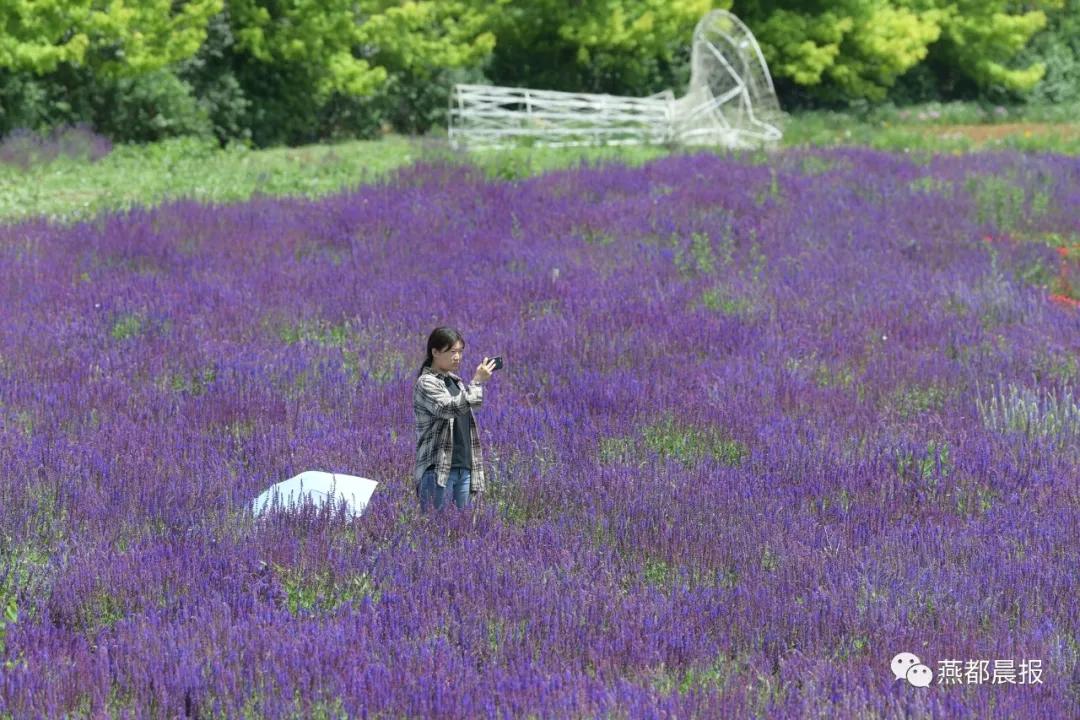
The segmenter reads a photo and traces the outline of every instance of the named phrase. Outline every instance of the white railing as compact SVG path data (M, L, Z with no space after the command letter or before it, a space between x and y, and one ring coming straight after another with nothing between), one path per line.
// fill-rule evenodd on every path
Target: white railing
M695 28L691 57L691 81L687 94L677 100L669 89L645 98L469 84L454 85L450 98L448 135L453 147L499 148L526 144L540 146L618 145L679 143L690 145L712 144L736 147L773 143L781 139L779 106L767 67L752 33L736 17L722 10L708 13Z

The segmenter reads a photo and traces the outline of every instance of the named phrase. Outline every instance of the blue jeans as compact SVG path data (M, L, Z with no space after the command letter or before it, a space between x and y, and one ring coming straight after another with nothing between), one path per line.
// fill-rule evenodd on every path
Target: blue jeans
M422 476L420 486L420 498L421 510L426 510L429 503L433 504L435 509L442 510L446 504L446 497L449 491L453 493L454 502L459 509L467 506L469 502L471 473L469 469L461 468L451 468L445 487L439 487L436 482L436 470L428 470Z

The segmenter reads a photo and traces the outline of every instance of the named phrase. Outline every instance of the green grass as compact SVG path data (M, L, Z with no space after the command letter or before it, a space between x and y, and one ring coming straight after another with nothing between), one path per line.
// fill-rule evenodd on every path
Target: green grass
M190 198L211 202L226 202L246 199L256 194L315 197L373 180L397 167L415 161L415 144L402 137L389 137L383 140L252 151L242 147L220 149L214 143L192 138L180 138L147 145L120 145L98 163L63 158L25 170L0 164L0 219L14 219L43 214L62 221L92 216L101 210L155 204L171 198Z
M785 125L784 145L806 147L861 146L884 150L941 153L1009 149L1033 152L1053 152L1067 154L1080 154L1080 124L1075 119L1080 108L1074 105L999 107L970 103L954 102L928 104L906 108L884 105L852 113L817 111L800 113ZM982 126L989 131L1006 124L1033 124L1030 133L1020 132L1001 138L974 139L956 130L955 126ZM1068 132L1044 132L1037 125L1068 126Z
M174 139L147 145L120 145L98 162L62 158L26 169L0 164L0 221L44 215L61 222L90 217L103 210L153 205L175 197L220 203L243 200L257 194L316 197L375 180L404 165L420 161L472 162L491 178L514 180L557 169L614 162L636 165L673 153L699 152L703 149L648 146L577 148L519 148L500 151L456 152L447 147L445 135L437 132L430 138L411 138L391 135L379 140L259 150L239 146L221 149L214 142L195 138ZM899 109L888 105L853 113L805 112L787 118L783 147L860 146L892 151L960 153L986 149L1003 149L1080 154L1080 125L1075 107L1033 107L996 109L969 103L950 103ZM1067 132L1047 132L1036 127L1029 133L1019 132L1003 138L975 139L950 129L948 125L1019 123L1053 123Z
M272 564L271 566L280 579L285 596L285 605L292 614L332 612L343 605L351 602L359 605L366 597L376 603L380 598L383 590L364 572L346 577L335 577L327 570L312 572L306 572L298 568Z

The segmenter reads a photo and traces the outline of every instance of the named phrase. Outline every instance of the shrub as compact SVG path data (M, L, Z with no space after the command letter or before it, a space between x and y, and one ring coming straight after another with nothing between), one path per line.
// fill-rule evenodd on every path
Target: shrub
M88 102L94 126L114 139L124 142L150 142L183 135L208 136L212 134L212 125L207 112L196 99L193 87L170 70L163 69L139 76L100 81L99 92L92 95Z
M1000 433L1019 432L1030 438L1041 437L1075 437L1080 435L1080 398L1075 398L1072 389L1067 386L1058 391L1051 389L1031 389L1010 383L1003 385L999 380L998 384L990 389L988 399L983 399L983 393L979 392L976 397L976 403L980 417L986 427Z
M58 126L46 134L40 134L24 128L16 130L8 135L0 145L0 163L17 166L26 169L33 165L51 162L59 157L63 157L90 162L95 162L108 154L112 149L112 143L106 138L96 133L85 124L80 124L75 126Z

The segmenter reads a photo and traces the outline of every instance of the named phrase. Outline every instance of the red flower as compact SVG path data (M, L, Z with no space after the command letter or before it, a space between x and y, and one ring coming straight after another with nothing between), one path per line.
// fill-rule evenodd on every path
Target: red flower
M1050 294L1050 300L1058 303L1066 307L1070 307L1076 309L1080 309L1080 300L1075 299L1064 295L1054 294Z

